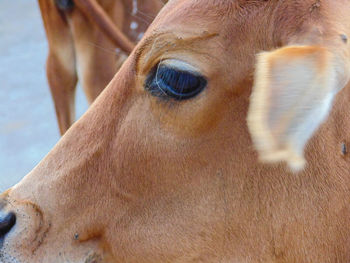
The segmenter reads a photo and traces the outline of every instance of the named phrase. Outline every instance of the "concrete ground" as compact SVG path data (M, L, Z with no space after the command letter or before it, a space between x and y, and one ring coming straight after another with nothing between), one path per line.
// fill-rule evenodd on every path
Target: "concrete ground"
M0 192L16 183L25 175L32 170L59 140L59 134L54 109L45 74L45 62L47 51L47 45L37 2L33 0L0 0ZM80 88L78 88L77 99L77 115L80 116L88 107Z

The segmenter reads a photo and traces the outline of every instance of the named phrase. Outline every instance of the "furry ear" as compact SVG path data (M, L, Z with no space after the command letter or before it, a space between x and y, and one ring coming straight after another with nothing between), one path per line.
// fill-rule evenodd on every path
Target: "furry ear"
M286 161L293 171L302 169L306 163L303 154L305 145L312 135L326 118L331 109L333 99L339 88L339 80L337 80L337 71L333 55L325 48L317 46L289 46L270 52L265 52L258 55L253 91L251 97L247 121L249 130L255 146L258 151L260 160L271 162Z

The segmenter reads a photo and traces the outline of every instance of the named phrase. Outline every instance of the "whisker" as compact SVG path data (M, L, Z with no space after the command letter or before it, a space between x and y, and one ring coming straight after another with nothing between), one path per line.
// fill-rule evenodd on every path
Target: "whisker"
M88 44L88 45L96 47L96 48L111 54L116 54L115 50L113 49L107 48L92 42L88 41L85 42Z
M159 39L159 35L154 41L152 45L151 49L148 55L147 56L147 61L149 59L153 52L153 51L156 47L157 42Z
M130 12L129 13L130 15L138 20L142 22L146 25L149 26L150 25L152 21L149 21L144 18L141 17L133 14Z
M138 10L137 13L138 14L140 14L147 18L150 18L152 21L156 16L157 15L153 16L151 15Z

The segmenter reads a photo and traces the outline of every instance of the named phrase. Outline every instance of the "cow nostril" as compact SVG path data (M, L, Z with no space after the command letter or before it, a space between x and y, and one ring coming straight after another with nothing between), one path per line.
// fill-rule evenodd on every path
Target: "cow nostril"
M12 228L15 225L16 221L16 216L13 212L7 213L9 214L4 215L0 213L0 238L1 238L7 234Z

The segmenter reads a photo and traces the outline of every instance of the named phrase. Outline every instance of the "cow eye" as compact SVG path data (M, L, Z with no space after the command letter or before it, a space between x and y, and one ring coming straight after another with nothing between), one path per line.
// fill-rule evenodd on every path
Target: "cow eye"
M162 63L153 68L150 73L146 80L145 87L151 94L151 95L163 98L172 98L176 100L184 100L189 99L197 95L205 88L207 84L207 80L202 76L198 73L194 71L192 67L185 63L169 64Z

